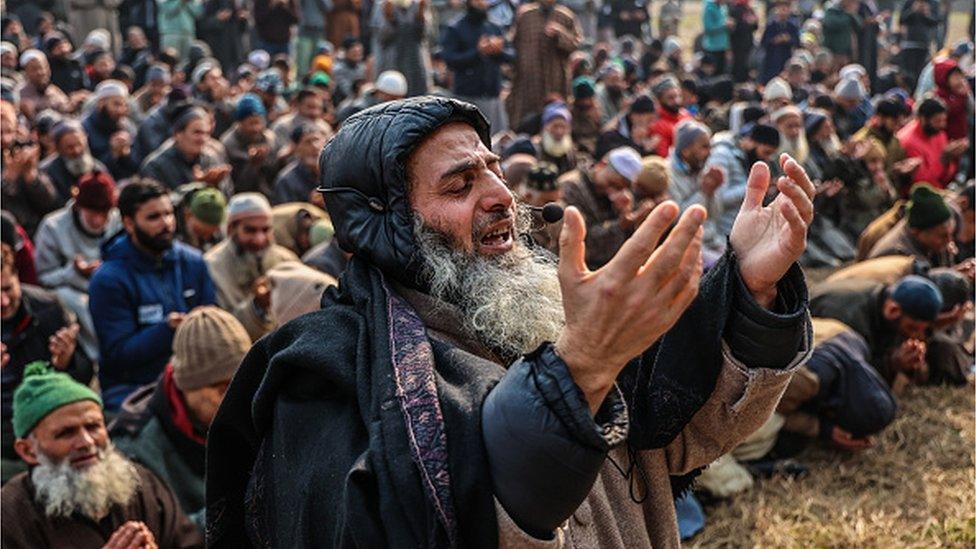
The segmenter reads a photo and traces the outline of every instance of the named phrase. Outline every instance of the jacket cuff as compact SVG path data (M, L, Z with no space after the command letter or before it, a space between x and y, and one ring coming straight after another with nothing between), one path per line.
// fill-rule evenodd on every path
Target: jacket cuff
M626 403L618 387L614 385L595 415L591 415L589 405L582 390L576 385L566 363L556 354L551 343L546 342L526 356L531 367L534 380L540 394L550 410L556 415L567 428L571 436L580 443L605 453L627 438L629 423Z
M794 263L777 285L777 298L771 311L757 303L745 284L738 269L734 269L734 297L724 337L734 357L740 362L755 368L783 369L789 366L798 354L811 348L812 330L808 310L808 293L803 273L798 264Z

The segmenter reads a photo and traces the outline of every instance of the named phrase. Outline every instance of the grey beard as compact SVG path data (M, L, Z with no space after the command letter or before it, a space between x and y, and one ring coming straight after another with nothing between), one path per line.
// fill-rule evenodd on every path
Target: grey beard
M65 167L71 175L78 177L92 171L94 167L94 160L90 153L86 153L77 158L64 158Z
M820 145L827 154L829 156L834 157L839 155L842 145L837 134L831 134L831 136L820 141Z
M557 340L565 322L555 257L545 249L523 246L518 235L525 233L531 222L527 209L517 215L515 244L511 251L501 256L484 256L457 250L447 235L427 225L416 215L414 236L423 258L421 276L429 285L429 295L440 301L456 306L460 311L465 332L507 360L531 351L544 342Z
M41 452L37 452L39 464L31 472L31 479L35 487L35 499L49 518L68 517L77 512L97 522L106 516L114 505L126 505L134 496L140 485L140 478L134 465L110 444L106 448L97 450L101 461L87 469L79 470L74 468L67 459L57 464Z

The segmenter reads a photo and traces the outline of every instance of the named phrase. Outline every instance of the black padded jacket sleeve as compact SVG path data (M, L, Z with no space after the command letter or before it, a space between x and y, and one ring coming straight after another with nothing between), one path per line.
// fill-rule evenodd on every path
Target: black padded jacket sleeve
M806 350L809 326L808 295L803 273L795 263L777 285L777 298L772 310L768 310L759 305L748 290L737 268L734 276L735 286L730 315L723 336L734 357L742 363L753 368L784 369L796 360L797 355Z
M576 386L566 365L555 353L551 344L545 344L512 365L497 386L488 394L482 410L483 433L496 498L519 527L534 537L546 540L575 511L589 493L610 448L624 441L628 431L627 409L619 389L614 387L594 417L591 413L582 391Z

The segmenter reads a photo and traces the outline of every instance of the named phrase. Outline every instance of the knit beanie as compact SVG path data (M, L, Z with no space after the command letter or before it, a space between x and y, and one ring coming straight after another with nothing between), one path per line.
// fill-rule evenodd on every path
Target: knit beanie
M575 99L587 99L595 96L595 85L592 79L587 76L580 76L572 81L572 94Z
M61 407L76 402L90 400L102 406L101 397L90 388L76 381L67 374L53 369L44 361L35 361L25 367L22 382L14 392L12 417L15 437L23 438L29 434L39 422L52 412Z
M228 204L228 211L227 224L249 217L259 215L272 216L272 211L271 206L266 197L259 193L251 192L247 192L234 195Z
M647 156L642 161L642 168L635 184L635 192L643 197L655 197L665 193L668 189L668 165L665 159L655 156Z
M962 305L973 300L973 287L969 280L965 275L955 269L951 268L939 268L931 269L927 274L927 278L933 282L938 288L943 299L943 303L941 313L947 311L958 305Z
M908 275L899 281L892 290L890 296L901 308L907 315L918 320L931 321L935 320L941 309L943 300L937 285L927 279L917 275Z
M223 193L214 188L203 188L194 193L190 201L189 206L190 211L193 216L202 222L209 225L218 225L222 223L226 215L227 203Z
M780 143L780 137L779 132L775 127L765 124L758 123L752 126L748 133L748 136L757 143L767 145L773 147L779 147Z
M766 84L763 93L763 100L767 102L779 99L784 99L792 100L792 90L788 83L783 79L779 77L775 77Z
M923 230L931 228L946 222L952 217L952 212L942 196L931 185L920 183L912 187L910 194L910 199L906 209L907 224L911 228Z
M692 120L687 120L678 124L674 131L674 149L679 155L685 149L693 144L702 136L710 136L710 132L708 128L702 124Z
M537 156L537 151L529 138L523 136L515 139L505 147L501 155L502 159L506 159L516 154L522 154L529 155L533 157Z
M242 96L237 102L234 115L236 121L241 121L251 116L257 115L263 117L267 114L266 110L260 98L253 94L247 93Z
M108 211L116 205L116 185L110 174L105 172L97 171L85 174L80 178L77 185L78 191L75 200L76 205L86 209L104 212Z
M226 381L232 378L238 367L251 346L251 339L243 326L232 314L213 306L203 306L195 309L187 315L175 332L173 339L173 355L171 360L174 382L180 391L188 391Z

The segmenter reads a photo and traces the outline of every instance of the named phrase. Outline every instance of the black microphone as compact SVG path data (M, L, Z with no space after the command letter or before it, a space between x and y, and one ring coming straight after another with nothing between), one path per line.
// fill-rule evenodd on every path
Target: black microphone
M540 213L542 218L546 223L553 224L558 222L563 218L564 210L560 205L554 202L551 202L542 207L525 204L532 211Z

